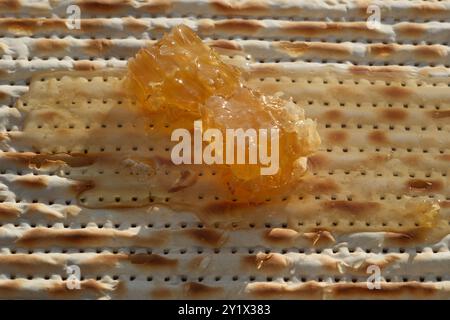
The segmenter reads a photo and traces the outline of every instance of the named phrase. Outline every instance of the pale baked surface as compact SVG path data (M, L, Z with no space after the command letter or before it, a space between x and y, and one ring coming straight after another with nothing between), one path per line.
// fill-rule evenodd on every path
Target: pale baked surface
M68 1L4 1L0 3L0 127L1 131L0 178L0 245L0 298L295 298L450 298L450 125L450 80L449 75L450 1L98 1L78 1L82 13L81 30L70 30L63 24ZM305 110L308 117L317 119L323 143L321 150L309 160L310 171L295 193L253 208L235 208L225 192L212 192L207 188L214 171L201 169L190 178L196 183L167 197L153 189L179 188L180 171L169 165L150 180L142 159L153 158L167 159L169 143L151 132L169 125L138 116L120 86L127 59L145 44L151 43L178 23L186 23L223 54L224 59L243 68L251 86L268 93L283 92ZM380 30L369 30L365 24L367 4L379 4L383 23ZM68 265L79 265L83 279L80 290L68 290L65 280ZM380 290L368 290L366 269L378 264L385 279ZM193 213L166 208L180 204L191 204ZM154 198L149 195L149 182L152 186Z

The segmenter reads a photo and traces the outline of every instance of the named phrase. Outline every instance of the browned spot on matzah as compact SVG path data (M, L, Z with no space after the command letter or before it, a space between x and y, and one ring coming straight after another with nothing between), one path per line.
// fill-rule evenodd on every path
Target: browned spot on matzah
M146 23L138 19L131 17L127 17L123 18L123 23L125 28L136 32L142 32L148 29L149 27L150 26Z
M449 161L450 163L450 154L440 154L436 156L437 159L443 161Z
M425 297L432 296L437 290L434 284L430 284L414 282L400 283L381 283L381 288L376 290L370 290L365 282L356 284L346 283L340 283L333 285L332 290L333 295L337 298L354 297L367 296L369 295L375 298L378 297L400 297L405 295L423 298Z
M432 191L436 192L442 190L443 186L442 182L438 180L432 180L414 179L410 179L407 183L407 188L409 189L423 191Z
M250 34L258 32L260 29L265 28L263 24L257 21L251 20L235 19L226 20L220 21L215 22L214 27L217 30L221 30L229 32L250 33Z
M389 66L375 67L353 65L349 67L349 71L353 74L357 75L361 75L380 74L384 73L389 74L395 74L402 70L397 67L393 66Z
M312 54L323 55L327 55L332 56L336 58L344 58L351 54L351 50L346 46L341 44L327 43L317 43L297 42L281 41L275 45L280 49L287 52L292 55L297 56L301 55L307 52Z
M3 100L4 100L10 96L5 92L1 91L0 92L0 101ZM2 78L2 72L4 71L0 70L0 78Z
M4 280L0 282L0 298L5 298L10 299L18 296L20 297L22 287L27 280L23 279L15 279L13 280Z
M263 282L251 284L249 292L250 295L256 298L268 299L283 298L300 298L302 297L312 299L320 299L322 291L321 286L317 282L309 281L308 282L292 286L286 285L288 284Z
M38 39L35 44L36 50L42 53L46 53L53 54L59 51L63 51L67 48L69 44L67 40L57 39Z
M450 110L433 110L435 111L430 111L429 114L430 114L432 118L439 119L446 118L450 117Z
M334 122L338 121L342 116L342 111L341 111L337 109L331 109L333 110L326 111L324 114L324 119Z
M133 264L141 265L147 267L174 268L178 263L179 262L175 259L171 259L155 254L147 254L142 253L138 254L132 254L128 256L129 260Z
M437 59L445 56L446 54L446 50L445 48L438 45L420 45L416 47L415 46L414 52L418 57L426 59Z
M439 204L441 208L450 208L450 201L440 201Z
M338 144L344 144L348 137L348 133L343 130L332 130L327 133L327 137L331 145Z
M183 231L190 237L196 241L206 245L213 246L219 246L224 240L223 236L223 232L218 230L207 228L198 228L194 229L191 229Z
M108 20L95 18L93 19L82 19L80 20L81 32L86 33L94 33L104 31L106 32Z
M331 178L321 178L323 179L312 180L307 182L303 181L301 182L302 190L307 191L312 194L324 194L335 193L339 192L339 188L335 181Z
M225 0L212 0L209 5L213 7L213 9L226 14L254 14L263 12L267 12L267 5L262 2L256 1L248 1L240 3L235 2L231 3Z
M388 86L390 87L384 87L379 89L383 95L396 100L404 100L408 98L408 97L412 95L413 91L410 89L402 87L392 87Z
M171 9L172 7L172 1L168 0L155 0L148 2L141 5L139 9L146 12L153 13L160 13L165 12Z
M425 25L417 23L401 23L403 24L397 26L396 29L397 32L400 37L408 37L419 38L424 36L427 28Z
M444 4L438 3L429 3L424 2L414 5L411 10L413 11L415 15L420 16L424 15L432 17L432 16L439 15L443 13L448 14L448 10L446 6Z
M0 21L0 28L4 29L17 34L31 34L38 30L44 31L47 30L58 30L66 27L65 20L61 19L34 18L22 18L18 19L14 18L7 18Z
M328 164L329 163L329 159L326 155L322 154L315 154L307 158L308 164L308 169L309 167L312 171L322 169L320 168L325 168Z
M214 287L195 282L189 282L185 284L184 283L184 288L185 294L187 299L196 298L211 298L211 296L214 296L223 292L223 288L219 287Z
M93 12L102 14L109 13L120 12L118 11L126 10L131 3L131 0L85 0L77 4L81 7L81 12L85 11L86 12Z
M377 145L384 144L388 144L389 142L389 140L385 132L377 130L374 130L368 134L368 137L369 141L370 141Z
M169 288L163 287L158 287L150 291L150 296L155 299L169 299L173 298L173 292Z
M21 212L22 211L18 208L11 204L4 203L0 203L0 217L4 219L7 218L14 218L19 216Z
M257 208L263 205L262 203L246 203L242 202L224 201L214 201L206 205L202 210L205 215L210 216L214 215L219 217L225 214L232 214L232 213L253 208Z
M17 240L16 245L24 247L37 247L57 245L70 246L84 246L88 245L93 246L100 246L105 244L114 234L113 232L107 233L98 232L97 228L96 230L82 229L84 230L76 229L54 229L39 227L28 230L24 233L22 237Z
M85 47L85 50L87 54L100 55L104 55L111 49L112 45L112 41L107 39L95 39L91 40L88 40L88 41Z
M380 57L386 57L394 53L395 51L395 45L393 44L372 44L368 46L368 49L371 54Z
M270 243L290 243L294 241L299 235L297 231L291 229L281 228L274 228L270 230L265 232L263 236L266 241Z
M80 265L85 272L97 272L103 268L109 268L114 267L122 260L127 259L127 255L122 253L116 254L112 254L106 253L104 254L98 254L93 257L86 260L82 263Z
M374 211L380 208L380 204L376 202L369 202L371 201L363 202L354 201L336 200L331 201L325 201L322 203L322 207L327 210L336 210L348 213L355 214L361 213L362 214L371 213L369 212Z
M42 176L26 175L27 176L22 176L15 178L14 182L20 185L25 188L43 188L47 187L48 183L48 179L47 178Z
M21 2L18 0L2 0L4 1L0 1L0 10L12 10L16 11L20 9L21 7Z
M75 61L73 62L73 66L74 70L81 71L92 71L97 69L101 66L98 63L86 60L87 61Z
M382 117L389 121L401 121L407 118L408 117L408 113L402 109L397 109L389 108L391 109L386 109L382 111Z

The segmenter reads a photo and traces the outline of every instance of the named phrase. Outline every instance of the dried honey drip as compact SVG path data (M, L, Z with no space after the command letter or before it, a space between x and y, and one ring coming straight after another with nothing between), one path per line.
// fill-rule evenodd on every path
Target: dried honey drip
M266 166L260 163L254 164L220 164L220 174L217 178L219 183L227 185L232 194L241 200L259 201L290 189L306 171L306 157L318 148L320 141L314 121L305 118L303 110L290 101L285 101L278 97L268 96L245 86L239 69L223 62L215 51L203 44L200 38L188 27L180 25L152 46L140 50L136 56L129 61L127 83L130 92L145 112L152 113L154 117L161 117L192 131L194 119L202 119L204 129L217 128L225 135L226 129L255 129L279 129L279 170L274 175L261 175L261 168ZM250 139L248 143L260 147L261 140L254 141ZM268 155L273 151L269 136ZM225 148L222 155L226 159ZM250 160L247 153L246 160Z

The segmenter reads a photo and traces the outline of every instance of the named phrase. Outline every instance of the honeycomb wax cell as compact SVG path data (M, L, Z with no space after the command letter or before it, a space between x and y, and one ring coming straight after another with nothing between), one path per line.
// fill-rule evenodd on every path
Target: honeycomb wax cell
M244 163L233 162L220 164L221 174L217 176L217 183L225 183L238 199L261 200L291 189L304 173L306 169L305 157L314 152L320 144L315 122L305 118L303 110L291 101L287 101L278 97L265 95L246 86L239 69L222 61L219 55L212 49L203 43L193 30L183 25L176 27L155 44L142 49L129 61L127 79L128 91L137 101L140 108L145 112L151 113L153 117L164 117L168 121L180 124L187 129L192 130L194 119L202 121L203 129L216 128L226 137L226 129L253 129L257 131L274 129L278 129L278 140L272 141L267 137L267 154L278 151L279 157L278 169L274 174L262 175L262 168L268 166L259 161L255 164L250 161L250 152L246 153ZM236 142L234 149L219 150L223 159L227 158L227 152L236 156L238 147ZM252 143L260 149L262 141L258 135L258 140L246 139L249 149ZM277 143L277 149L274 144L269 142Z

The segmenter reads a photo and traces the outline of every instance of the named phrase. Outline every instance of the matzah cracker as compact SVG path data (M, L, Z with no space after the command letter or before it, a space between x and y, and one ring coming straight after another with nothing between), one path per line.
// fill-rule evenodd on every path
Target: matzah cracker
M76 1L82 11L81 30L69 30L65 25L67 1L10 1L0 4L0 111L1 143L0 240L0 298L200 298L314 298L440 298L449 299L450 268L448 250L450 238L449 139L449 1L286 1L281 4L276 1L96 1ZM167 145L153 135L142 136L142 126L166 127L137 117L131 112L133 105L120 90L127 59L179 23L188 24L223 55L223 60L243 68L249 85L269 94L281 91L305 109L307 116L318 120L323 149L309 159L310 173L305 177L294 196L269 199L263 207L237 208L222 194L208 194L208 181L214 178L212 170L198 171L196 189L169 198L163 193L150 199L142 159L154 155L167 158ZM375 31L366 28L367 5L376 3L381 9L381 30ZM379 291L367 289L367 267L371 265L380 266L384 280ZM69 290L65 266L79 265L83 279L79 290ZM181 173L169 165L167 172L160 172L156 187L171 187Z

